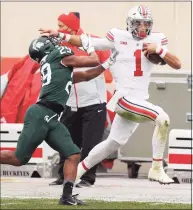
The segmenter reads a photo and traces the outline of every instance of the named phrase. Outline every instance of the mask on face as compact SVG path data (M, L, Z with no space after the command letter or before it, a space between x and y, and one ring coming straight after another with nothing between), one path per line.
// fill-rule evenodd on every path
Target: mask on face
M59 29L58 32L65 33L66 34L70 34L72 32L67 30L67 29Z

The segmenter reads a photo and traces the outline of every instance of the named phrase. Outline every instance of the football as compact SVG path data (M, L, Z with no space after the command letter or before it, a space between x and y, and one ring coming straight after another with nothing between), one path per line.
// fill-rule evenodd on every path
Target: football
M150 53L149 58L145 57L152 63L158 65L166 65L166 63L158 54L154 53L152 54L151 55Z

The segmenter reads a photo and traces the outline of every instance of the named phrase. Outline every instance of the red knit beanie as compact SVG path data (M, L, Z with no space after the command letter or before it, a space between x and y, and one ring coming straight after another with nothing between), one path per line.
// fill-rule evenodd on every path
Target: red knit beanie
M58 20L65 24L66 25L70 28L75 31L78 31L80 27L80 14L77 12L69 12L71 13L66 14L68 13L61 14L58 18Z

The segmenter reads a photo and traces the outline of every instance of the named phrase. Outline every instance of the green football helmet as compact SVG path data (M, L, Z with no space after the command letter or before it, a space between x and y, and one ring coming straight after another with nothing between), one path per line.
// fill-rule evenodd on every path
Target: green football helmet
M48 54L53 51L56 45L55 41L54 43L53 41L50 37L46 36L42 36L32 41L29 47L29 54L32 59L39 63L40 63L40 62L44 56Z

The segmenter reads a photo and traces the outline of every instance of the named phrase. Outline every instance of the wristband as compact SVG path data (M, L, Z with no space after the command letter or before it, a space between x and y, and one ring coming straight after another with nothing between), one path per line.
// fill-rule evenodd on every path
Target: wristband
M109 69L109 62L107 61L102 64L100 65L105 69Z
M58 37L66 41L66 42L70 42L69 41L71 37L71 35L69 34L60 33L59 32Z
M155 52L162 58L164 58L167 52L167 50L163 48L160 47L162 46L159 46L157 47Z

